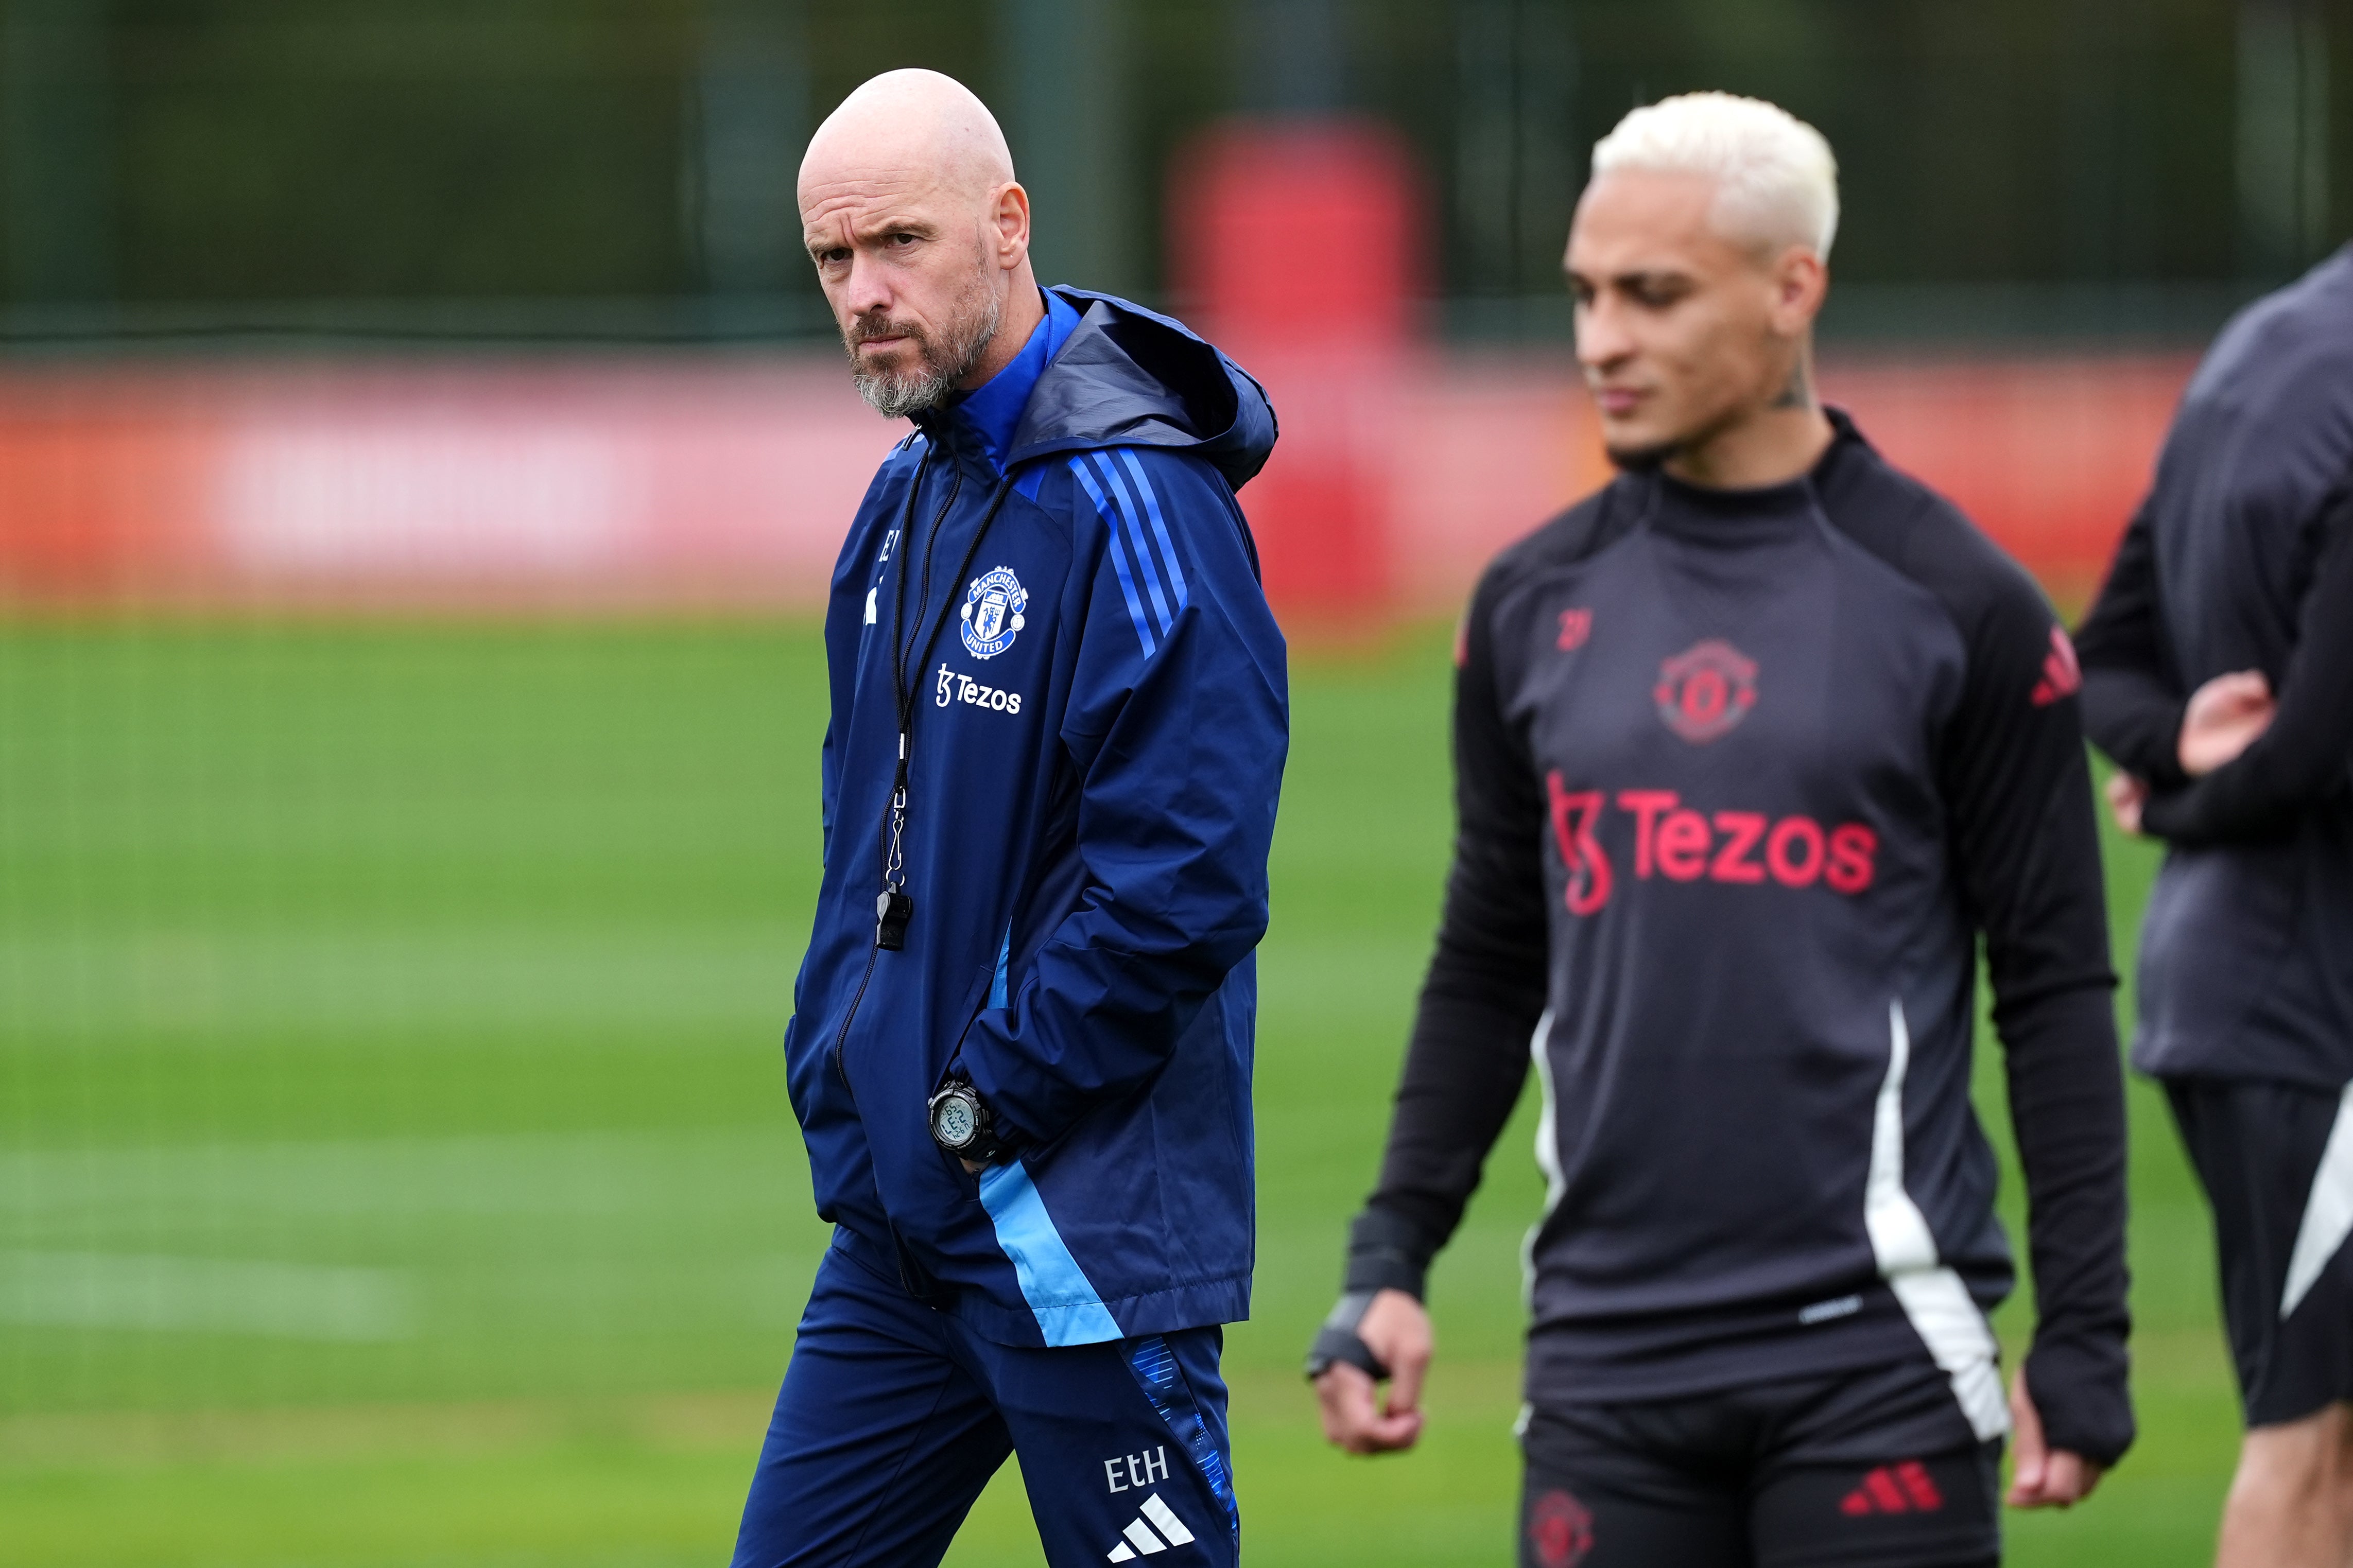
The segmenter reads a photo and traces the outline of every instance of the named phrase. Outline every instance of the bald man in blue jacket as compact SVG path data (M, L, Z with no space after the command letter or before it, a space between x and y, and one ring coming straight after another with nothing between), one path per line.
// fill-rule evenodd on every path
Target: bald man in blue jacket
M1240 1540L1219 1363L1222 1324L1248 1316L1254 1242L1251 1110L1256 947L1268 920L1266 865L1287 742L1285 647L1259 584L1254 543L1234 497L1272 447L1273 413L1254 381L1180 324L1104 295L1037 286L1028 260L1029 207L997 125L975 96L935 72L893 71L861 87L819 128L799 174L805 238L868 402L915 427L878 472L839 558L826 626L832 709L822 760L826 868L786 1040L789 1087L833 1243L820 1267L744 1512L738 1566L936 1563L987 1479L1017 1449L1049 1561L1060 1568L1181 1552L1186 1562L1235 1563Z

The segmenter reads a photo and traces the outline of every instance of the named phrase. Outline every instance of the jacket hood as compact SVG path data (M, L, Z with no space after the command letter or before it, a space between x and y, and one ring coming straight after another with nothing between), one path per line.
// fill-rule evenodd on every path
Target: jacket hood
M1207 459L1236 491L1262 468L1279 434L1274 411L1261 384L1219 351L1176 321L1112 296L1062 286L1048 290L1082 313L1081 322L1039 377L1015 430L1008 465L1060 450L1125 445L1188 450Z

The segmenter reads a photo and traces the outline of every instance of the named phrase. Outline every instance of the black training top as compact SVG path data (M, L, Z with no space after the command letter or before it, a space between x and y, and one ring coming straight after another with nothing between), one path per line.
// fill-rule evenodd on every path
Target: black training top
M2124 1127L2102 879L2071 654L2034 584L1946 501L1888 466L1841 414L1836 438L1809 479L1761 491L1704 491L1656 474L1627 474L1499 557L1477 588L1461 637L1455 721L1459 832L1441 925L1412 1036L1379 1184L1354 1228L1348 1289L1420 1288L1428 1262L1454 1229L1534 1055L1546 1096L1536 1155L1549 1181L1546 1214L1532 1237L1531 1402L1665 1398L1935 1353L1980 1437L2003 1429L2002 1394L1982 1310L2009 1293L2014 1271L1992 1205L1997 1169L1969 1101L1978 933L1984 933L2028 1188L2041 1320L2027 1374L2053 1441L2105 1461L2126 1447Z
M2173 845L2145 917L2135 1064L2152 1074L2286 1080L2333 1092L2353 1078L2353 247L2242 313L2218 340L2188 388L2160 457L2153 489L2129 529L2081 638L2086 723L2101 749L2153 785L2143 826ZM2175 749L2188 695L2217 674L2260 668L2279 698L2274 722L2237 760L2192 783L2180 773Z

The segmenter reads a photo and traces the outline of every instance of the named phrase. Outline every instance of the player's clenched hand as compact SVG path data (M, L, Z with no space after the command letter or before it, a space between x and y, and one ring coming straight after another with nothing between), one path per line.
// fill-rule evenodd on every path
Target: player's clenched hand
M1377 1291L1356 1327L1357 1335L1392 1374L1385 1407L1374 1380L1358 1367L1337 1362L1316 1378L1315 1386L1327 1439L1352 1453L1366 1455L1407 1449L1418 1440L1424 1420L1418 1403L1421 1385L1433 1352L1433 1337L1428 1314L1419 1301L1404 1291L1389 1289Z
M2010 1405L2013 1424L2013 1477L2007 1501L2015 1508L2067 1508L2091 1495L2104 1471L2100 1465L2069 1450L2051 1448L2046 1442L2039 1414L2027 1389L2022 1367L2013 1379L2010 1391Z
M2131 774L2120 771L2111 774L2105 787L2105 797L2115 822L2124 833L2137 836L2142 832L2142 814L2149 793L2145 782Z
M2271 723L2276 706L2266 678L2261 671L2250 670L2220 675L2200 687L2188 703L2176 749L2183 772L2194 777L2211 772L2236 758Z

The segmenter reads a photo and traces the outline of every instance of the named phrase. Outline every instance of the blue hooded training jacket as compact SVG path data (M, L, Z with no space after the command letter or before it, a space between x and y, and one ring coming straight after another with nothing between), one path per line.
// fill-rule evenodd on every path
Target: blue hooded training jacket
M994 1342L1018 1345L1091 1343L1246 1318L1254 1248L1252 1071L1256 946L1268 921L1267 860L1287 743L1286 650L1258 582L1255 547L1232 493L1263 464L1276 437L1272 411L1256 382L1178 323L1101 294L1049 289L1047 316L1015 361L985 385L923 416L871 485L834 573L826 627L831 708L821 763L826 865L786 1043L790 1093L810 1158L818 1210L850 1247ZM962 1074L1020 1142L1019 1156L973 1177L931 1141L925 1105L944 1079ZM877 946L878 898L891 867L913 906L900 950ZM894 863L891 820L904 733L906 798Z

